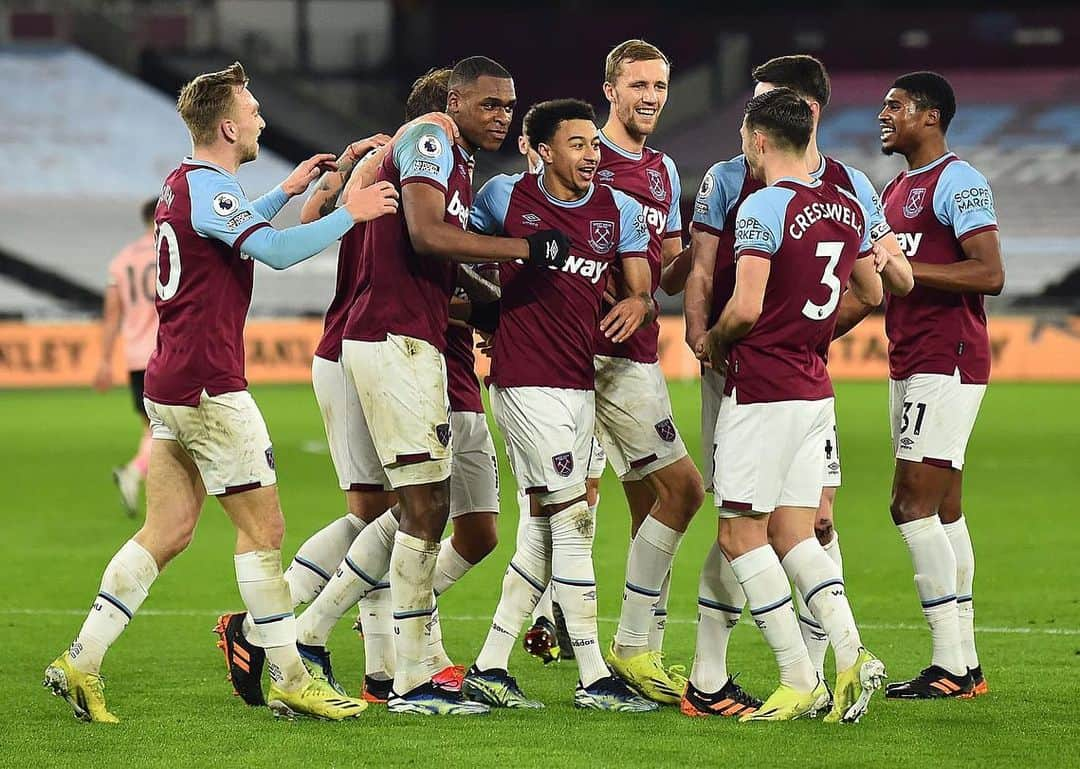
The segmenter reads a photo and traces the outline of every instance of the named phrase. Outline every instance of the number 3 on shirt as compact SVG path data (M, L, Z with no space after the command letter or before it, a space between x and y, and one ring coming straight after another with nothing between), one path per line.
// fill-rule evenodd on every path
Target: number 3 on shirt
M828 299L824 305L819 305L807 300L802 309L802 314L809 319L816 321L828 318L836 308L840 297L841 285L835 271L839 263L844 243L837 241L818 242L815 256L829 259L824 271L820 283L831 290Z
M178 290L181 276L181 268L179 246L175 231L168 222L163 222L158 226L156 246L158 265L158 272L156 286L158 297L163 301L167 301L174 297ZM167 247L168 255L168 281L163 284L161 280L162 272L162 248L163 244Z

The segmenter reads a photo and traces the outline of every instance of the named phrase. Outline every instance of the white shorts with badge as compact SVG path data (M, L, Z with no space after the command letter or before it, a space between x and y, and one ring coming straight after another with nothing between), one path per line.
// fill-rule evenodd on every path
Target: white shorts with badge
M484 414L469 412L452 412L450 416L452 449L452 465L450 479L450 518L477 512L499 512L499 496L498 465L493 441Z
M593 357L596 374L596 421L599 427L597 435L617 476L623 481L641 480L650 474L672 464L687 455L687 450L675 426L666 381L658 363L645 364L627 359L597 355Z
M490 390L493 415L504 437L509 458L518 486L529 494L544 495L544 504L555 504L568 501L584 490L594 439L594 391L541 387L520 387L502 388L493 385Z
M895 458L959 470L963 468L966 450L986 388L986 384L968 384L962 382L957 370L953 375L935 374L915 374L905 380L890 380L890 400L891 428Z
M343 340L342 357L352 376L376 452L393 488L443 481L449 477L451 465L449 410L445 361L438 349L425 341L410 337L388 334L386 340L373 342Z
M701 379L701 429L703 473L707 492L713 492L713 480L716 469L716 444L715 437L717 421L724 396L726 377L711 368L703 368Z
M771 513L778 507L818 508L823 486L825 466L822 460L827 440L831 440L834 403L832 398L815 401L792 401L746 404L737 403L737 390L722 401L715 432L717 446L713 496L722 518Z
M312 384L322 417L332 460L342 491L372 491L389 490L391 486L374 446L351 374L343 362L327 360L315 355L312 364Z
M211 396L203 390L198 406L160 404L144 398L153 438L176 441L191 458L197 467L207 494L217 496L230 494L276 484L276 469L272 445L265 422L250 393L245 390Z

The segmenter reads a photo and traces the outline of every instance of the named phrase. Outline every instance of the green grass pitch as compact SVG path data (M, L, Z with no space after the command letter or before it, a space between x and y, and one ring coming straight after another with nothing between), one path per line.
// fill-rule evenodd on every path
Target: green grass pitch
M142 610L105 662L109 704L123 721L117 727L77 724L65 703L49 696L40 685L42 670L76 633L108 559L137 526L122 514L108 470L129 457L137 432L126 391L103 397L76 391L0 393L0 490L0 563L5 582L0 601L0 767L221 766L238 767L578 767L617 766L861 767L958 765L1011 767L1080 765L1080 725L1074 705L1080 686L1080 529L1077 523L1080 459L1080 386L992 384L967 456L965 499L977 556L976 599L979 649L992 694L975 701L897 703L876 699L861 725L838 727L816 721L752 725L686 719L673 709L641 716L582 713L570 706L577 669L567 661L546 668L517 650L510 665L526 691L548 703L544 712L501 712L471 720L394 717L375 706L353 723L275 722L266 710L246 709L230 692L211 628L219 611L240 605L232 568L230 526L215 502L208 502L193 546L160 577ZM887 515L891 470L885 383L839 385L837 390L844 479L836 508L849 591L867 645L884 659L894 680L916 673L929 657L929 642L912 583L909 558ZM254 392L275 440L282 500L288 523L287 556L316 528L345 511L323 443L322 426L309 387L257 387ZM448 650L460 663L471 663L485 635L516 534L516 505L505 491L499 550L440 601ZM698 570L715 529L716 516L705 506L692 526L675 564L666 647L670 662L692 662ZM621 493L609 470L602 489L595 557L600 586L601 643L610 640L619 606L629 523ZM728 663L748 689L765 696L775 683L775 663L746 615L734 635ZM358 691L363 647L343 621L332 640L338 678ZM672 384L676 420L695 456L699 447L697 384ZM513 487L503 460L504 491Z

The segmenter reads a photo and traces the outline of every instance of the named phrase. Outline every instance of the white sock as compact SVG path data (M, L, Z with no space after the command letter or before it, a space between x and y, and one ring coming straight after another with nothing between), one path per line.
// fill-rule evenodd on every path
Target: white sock
M599 646L597 626L597 593L592 555L593 531L593 518L586 503L581 501L551 516L552 560L552 582L556 585L557 597L565 619L568 633L574 646L582 685L587 687L599 679L610 675Z
M801 632L813 665L824 681L824 664L829 644L829 639L825 630L817 620L811 610L807 607L800 590L794 589L794 595L797 615ZM826 553L839 569L842 577L843 562L839 545L838 536L834 531L832 541L827 545L822 546Z
M435 595L439 596L444 593L467 573L474 565L461 556L452 545L451 538L447 538L442 541L436 565L434 588Z
M247 639L266 650L270 679L286 691L298 689L309 681L310 677L296 649L296 625L289 588L282 574L280 550L244 552L234 556L235 571L241 597L254 626L254 630Z
M973 584L975 572L975 557L965 517L961 516L957 521L943 525L955 555L957 566L957 600L958 618L962 650L966 666L971 669L980 666L976 649L974 627Z
M285 573L285 579L289 585L294 606L310 603L326 584L338 567L353 541L366 525L364 521L351 514L346 514L318 531L302 544Z
M699 582L697 642L690 680L698 690L709 693L715 692L722 688L730 678L726 667L726 654L731 633L738 621L746 602L746 597L730 564L721 552L718 544L714 542L705 560Z
M791 605L790 585L775 553L769 545L763 545L731 561L731 565L746 595L753 618L773 652L780 670L780 682L801 691L811 691L816 687L818 680L799 631Z
M550 595L549 581L551 572L551 528L549 519L542 517L529 517L523 534L518 538L518 546L503 579L501 594L488 635L475 663L478 670L507 669L509 657L523 622L541 594Z
M359 602L364 640L365 674L383 680L392 678L396 669L393 633L393 617L389 582L381 582Z
M663 583L669 572L683 534L665 525L650 515L644 519L633 540L627 565L625 587L620 620L615 637L616 651L627 656L644 652L648 647L649 636L653 623L654 608L660 596Z
M942 524L937 515L902 524L897 527L909 549L914 567L914 579L925 617L930 627L932 642L932 664L939 666L956 675L963 675L967 670L961 647L956 591L957 569L955 554Z
M387 511L365 528L354 540L340 566L328 583L298 618L297 627L298 640L302 643L317 646L325 646L331 632L341 617L382 581L390 566L390 556L398 523L391 511Z
M653 610L653 619L650 629L648 643L648 649L655 651L662 651L668 613L667 609L671 575L671 570L669 569L661 586L660 595Z
M109 562L103 574L100 589L81 629L69 648L68 654L75 668L86 673L99 673L104 654L120 635L148 595L149 588L159 573L156 562L149 552L133 540L128 540Z
M783 570L795 584L797 592L804 600L812 615L824 630L834 650L837 671L846 670L855 663L862 645L859 633L848 601L842 576L835 563L827 555L815 537L811 536L791 549L782 561Z
M549 582L539 599L531 615L532 620L534 623L543 617L554 623L553 592L553 585Z
M393 606L396 659L394 692L402 696L430 679L431 662L426 655L429 640L432 615L435 609L432 587L436 563L440 546L439 541L429 541L405 533L399 530L396 534L390 561L390 589Z

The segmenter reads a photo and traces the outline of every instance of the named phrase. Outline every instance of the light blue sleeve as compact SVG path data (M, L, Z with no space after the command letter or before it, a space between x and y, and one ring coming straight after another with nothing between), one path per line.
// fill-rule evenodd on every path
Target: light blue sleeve
M872 241L876 241L890 233L891 229L885 217L880 199L868 177L859 170L845 164L844 166L852 183L855 195L857 199L867 214L867 229Z
M646 254L649 244L649 234L642 205L631 197L620 191L612 189L613 196L620 215L620 234L619 243L616 251L620 254Z
M441 127L430 123L422 123L408 129L394 145L393 156L402 184L410 180L428 180L445 190L454 167L453 142Z
M671 199L668 214L665 235L674 235L681 234L682 229L681 206L681 181L675 163L666 153L663 157L663 162L668 172L672 191Z
M217 171L205 168L191 171L187 175L191 205L191 223L196 232L206 237L216 239L232 247L240 237L255 227L268 225L268 221L246 197L238 181L234 178Z
M738 199L745 176L745 165L741 155L731 160L718 162L706 172L696 196L693 222L714 234L723 231L728 213Z
M285 269L316 255L342 237L353 225L353 220L347 209L339 208L331 214L315 221L281 230L276 230L270 226L262 227L253 232L241 243L242 251L257 260L275 269Z
M470 215L470 228L479 233L497 235L502 233L514 186L525 175L520 173L513 175L499 175L492 178L481 187L474 200Z
M935 214L939 221L950 226L958 239L977 229L997 225L997 221L992 192L986 178L966 162L958 161L948 165L942 172L935 190L933 205Z
M737 257L743 251L753 251L759 254L773 255L780 249L784 234L783 225L788 205L796 193L792 190L778 187L767 187L748 196L739 208L736 216L734 249Z
M289 200L289 197L280 184L271 190L252 202L252 208L267 220L271 220Z

